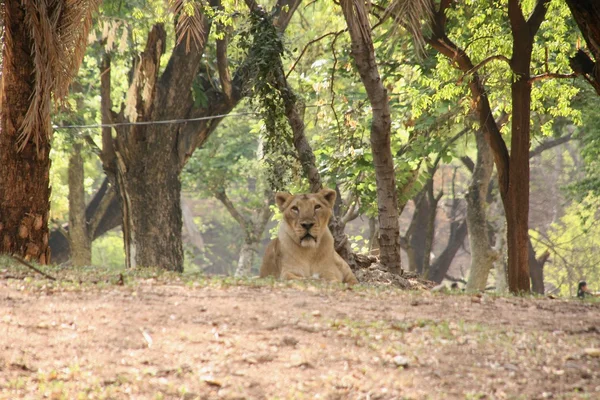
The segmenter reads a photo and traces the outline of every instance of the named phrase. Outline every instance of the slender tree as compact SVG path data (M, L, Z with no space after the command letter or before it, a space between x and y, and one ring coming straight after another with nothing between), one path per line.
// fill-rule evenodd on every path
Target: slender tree
M340 4L347 24L352 43L351 52L372 107L371 144L376 175L379 230L380 259L382 263L390 272L401 273L399 218L394 166L390 139L391 121L388 95L379 73L375 56L371 28L365 3L359 0L341 0Z

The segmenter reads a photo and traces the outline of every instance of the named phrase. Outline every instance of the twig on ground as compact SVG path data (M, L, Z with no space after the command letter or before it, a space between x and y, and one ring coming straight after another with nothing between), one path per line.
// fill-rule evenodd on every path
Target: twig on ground
M40 274L48 279L55 281L57 280L56 278L42 271L30 263L19 257L14 255L7 255L18 262L23 265L31 269Z

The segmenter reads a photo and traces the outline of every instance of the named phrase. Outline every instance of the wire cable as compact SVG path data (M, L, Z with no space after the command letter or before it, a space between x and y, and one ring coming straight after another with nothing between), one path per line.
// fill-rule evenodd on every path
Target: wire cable
M137 126L150 125L173 124L202 121L230 117L241 116L256 115L260 113L254 112L248 112L244 113L233 113L186 119L178 119L166 120L152 121L130 122L125 122L106 124L75 125L65 125L61 126L57 125L53 125L53 130L66 129L78 129L101 128L110 127L110 128L122 126Z

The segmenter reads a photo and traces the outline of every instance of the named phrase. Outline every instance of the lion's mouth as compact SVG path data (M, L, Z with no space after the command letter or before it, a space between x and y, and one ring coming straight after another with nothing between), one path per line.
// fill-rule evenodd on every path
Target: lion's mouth
M309 233L307 233L302 237L300 238L301 242L307 240L314 240L316 243L316 238Z

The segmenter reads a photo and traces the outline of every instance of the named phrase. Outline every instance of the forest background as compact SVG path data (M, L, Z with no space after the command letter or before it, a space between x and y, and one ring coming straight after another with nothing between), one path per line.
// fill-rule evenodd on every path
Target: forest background
M155 251L167 257L140 259L136 263L177 265L176 259L183 257L183 271L243 275L256 273L265 244L275 233L277 212L272 204L273 190L313 191L315 172L310 170L311 147L319 183L338 190L337 229L347 234L351 252L379 254L379 224L371 124L376 118L371 96L355 70L354 40L339 4L321 1L306 2L284 1L259 7L253 2L175 2L176 12L163 1L104 1L91 27L86 53L65 105L51 117L55 126L51 149L51 260L62 265L121 268L135 264L131 242L162 229L176 234L183 224L183 255L171 255L169 244ZM595 54L565 1L467 1L425 3L425 14L415 22L397 17L402 11L385 2L368 4L376 66L389 99L391 143L400 226L401 267L436 281L459 281L473 289L507 290L507 250L502 178L493 167L496 153L490 148L480 107L483 96L503 138L510 143L515 123L515 43L520 43L513 14L515 5L532 21L540 7L546 11L531 39L530 109L526 117L531 128L528 244L533 291L574 296L578 280L586 279L592 290L600 290L597 164L599 124L597 82L589 63ZM121 125L113 131L85 125L181 119L206 118L195 122L155 125L140 133L134 127ZM143 206L150 196L172 202L181 183L180 216ZM129 228L124 230L117 186L124 180L130 184ZM173 15L190 29L184 35L173 25ZM422 35L407 35L406 28L418 26ZM153 254L139 245L137 252Z

